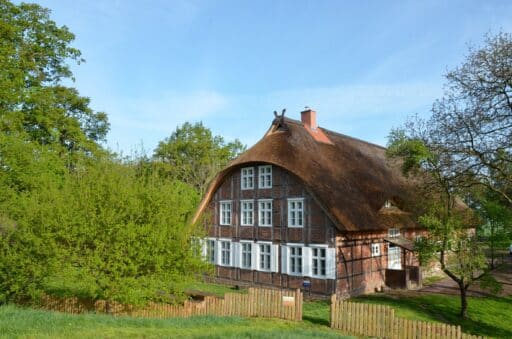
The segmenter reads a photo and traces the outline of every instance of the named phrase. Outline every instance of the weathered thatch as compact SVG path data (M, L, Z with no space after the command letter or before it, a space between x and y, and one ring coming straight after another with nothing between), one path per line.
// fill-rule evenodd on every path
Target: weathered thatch
M263 138L231 163L213 179L193 220L196 221L208 205L217 189L232 172L251 163L267 163L284 168L302 180L305 186L331 219L340 231L362 231L386 229L392 227L404 227L408 228L416 226L408 212L408 203L413 197L411 185L402 175L399 166L391 164L386 158L383 147L327 130L319 128L315 131L305 127L302 122L286 118L276 118ZM385 211L382 207L388 199L396 208Z

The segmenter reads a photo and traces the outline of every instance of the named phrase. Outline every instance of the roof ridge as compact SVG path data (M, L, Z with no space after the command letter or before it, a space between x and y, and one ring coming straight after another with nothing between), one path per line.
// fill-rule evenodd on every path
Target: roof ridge
M345 134L330 130L321 126L319 126L324 132L349 139L366 144L370 146L376 147L380 149L386 150L387 148L383 146L364 140L354 137ZM293 123L299 125L303 125L303 124L300 120L296 120L291 118L285 117L285 121Z

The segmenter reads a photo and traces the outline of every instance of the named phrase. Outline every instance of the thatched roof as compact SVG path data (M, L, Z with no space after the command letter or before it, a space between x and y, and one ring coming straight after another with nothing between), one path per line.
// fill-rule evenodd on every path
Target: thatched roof
M411 184L402 176L399 166L391 164L384 154L386 148L321 128L313 131L300 121L278 117L273 122L271 127L262 139L232 162L213 179L193 220L196 221L208 205L217 189L229 174L251 163L267 163L284 168L302 180L306 188L323 209L340 231L364 231L385 229L398 226L409 228L416 226L407 210L408 203L412 198ZM387 200L392 201L394 208L386 209L382 208Z

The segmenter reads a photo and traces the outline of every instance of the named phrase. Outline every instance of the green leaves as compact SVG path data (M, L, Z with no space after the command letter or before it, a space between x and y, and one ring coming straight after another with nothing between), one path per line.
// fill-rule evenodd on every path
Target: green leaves
M0 189L7 193L0 198L0 300L34 299L43 292L64 295L76 295L93 299L106 299L138 304L151 300L173 300L183 295L184 284L206 270L206 265L190 245L193 238L201 235L202 231L188 224L188 219L199 201L199 196L193 188L181 182L159 177L156 172L140 174L136 166L108 158L83 159L73 171L68 171L65 162L47 146L30 143L2 134L0 142Z
M55 148L62 148L67 152L81 152L87 154L98 150L97 142L103 141L109 128L106 114L94 111L89 107L89 99L80 96L76 89L62 85L62 80L73 80L68 61L81 62L80 51L70 46L75 36L64 26L60 27L49 18L50 11L35 4L24 4L17 5L5 0L0 0L0 133L25 133L27 139L46 145L51 145Z
M412 172L417 174L418 170L424 167L425 163L429 161L433 157L425 142L416 137L408 137L404 129L395 129L390 132L388 139L388 147L386 152L389 157L399 157L403 160L402 169L403 174L407 175Z
M232 160L246 149L237 138L232 142L226 143L221 136L213 136L211 130L205 127L201 122L193 124L186 122L175 130L170 137L160 142L154 153L154 159L161 162L160 172L171 177L189 184L195 188L201 193L205 191L209 182L213 177L217 173L231 160Z

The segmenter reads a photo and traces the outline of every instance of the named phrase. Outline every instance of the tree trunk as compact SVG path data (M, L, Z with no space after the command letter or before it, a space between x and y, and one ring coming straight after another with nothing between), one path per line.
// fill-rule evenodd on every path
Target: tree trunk
M463 283L459 283L461 306L460 311L460 315L463 319L467 318L467 306L468 308L467 299L467 288Z

